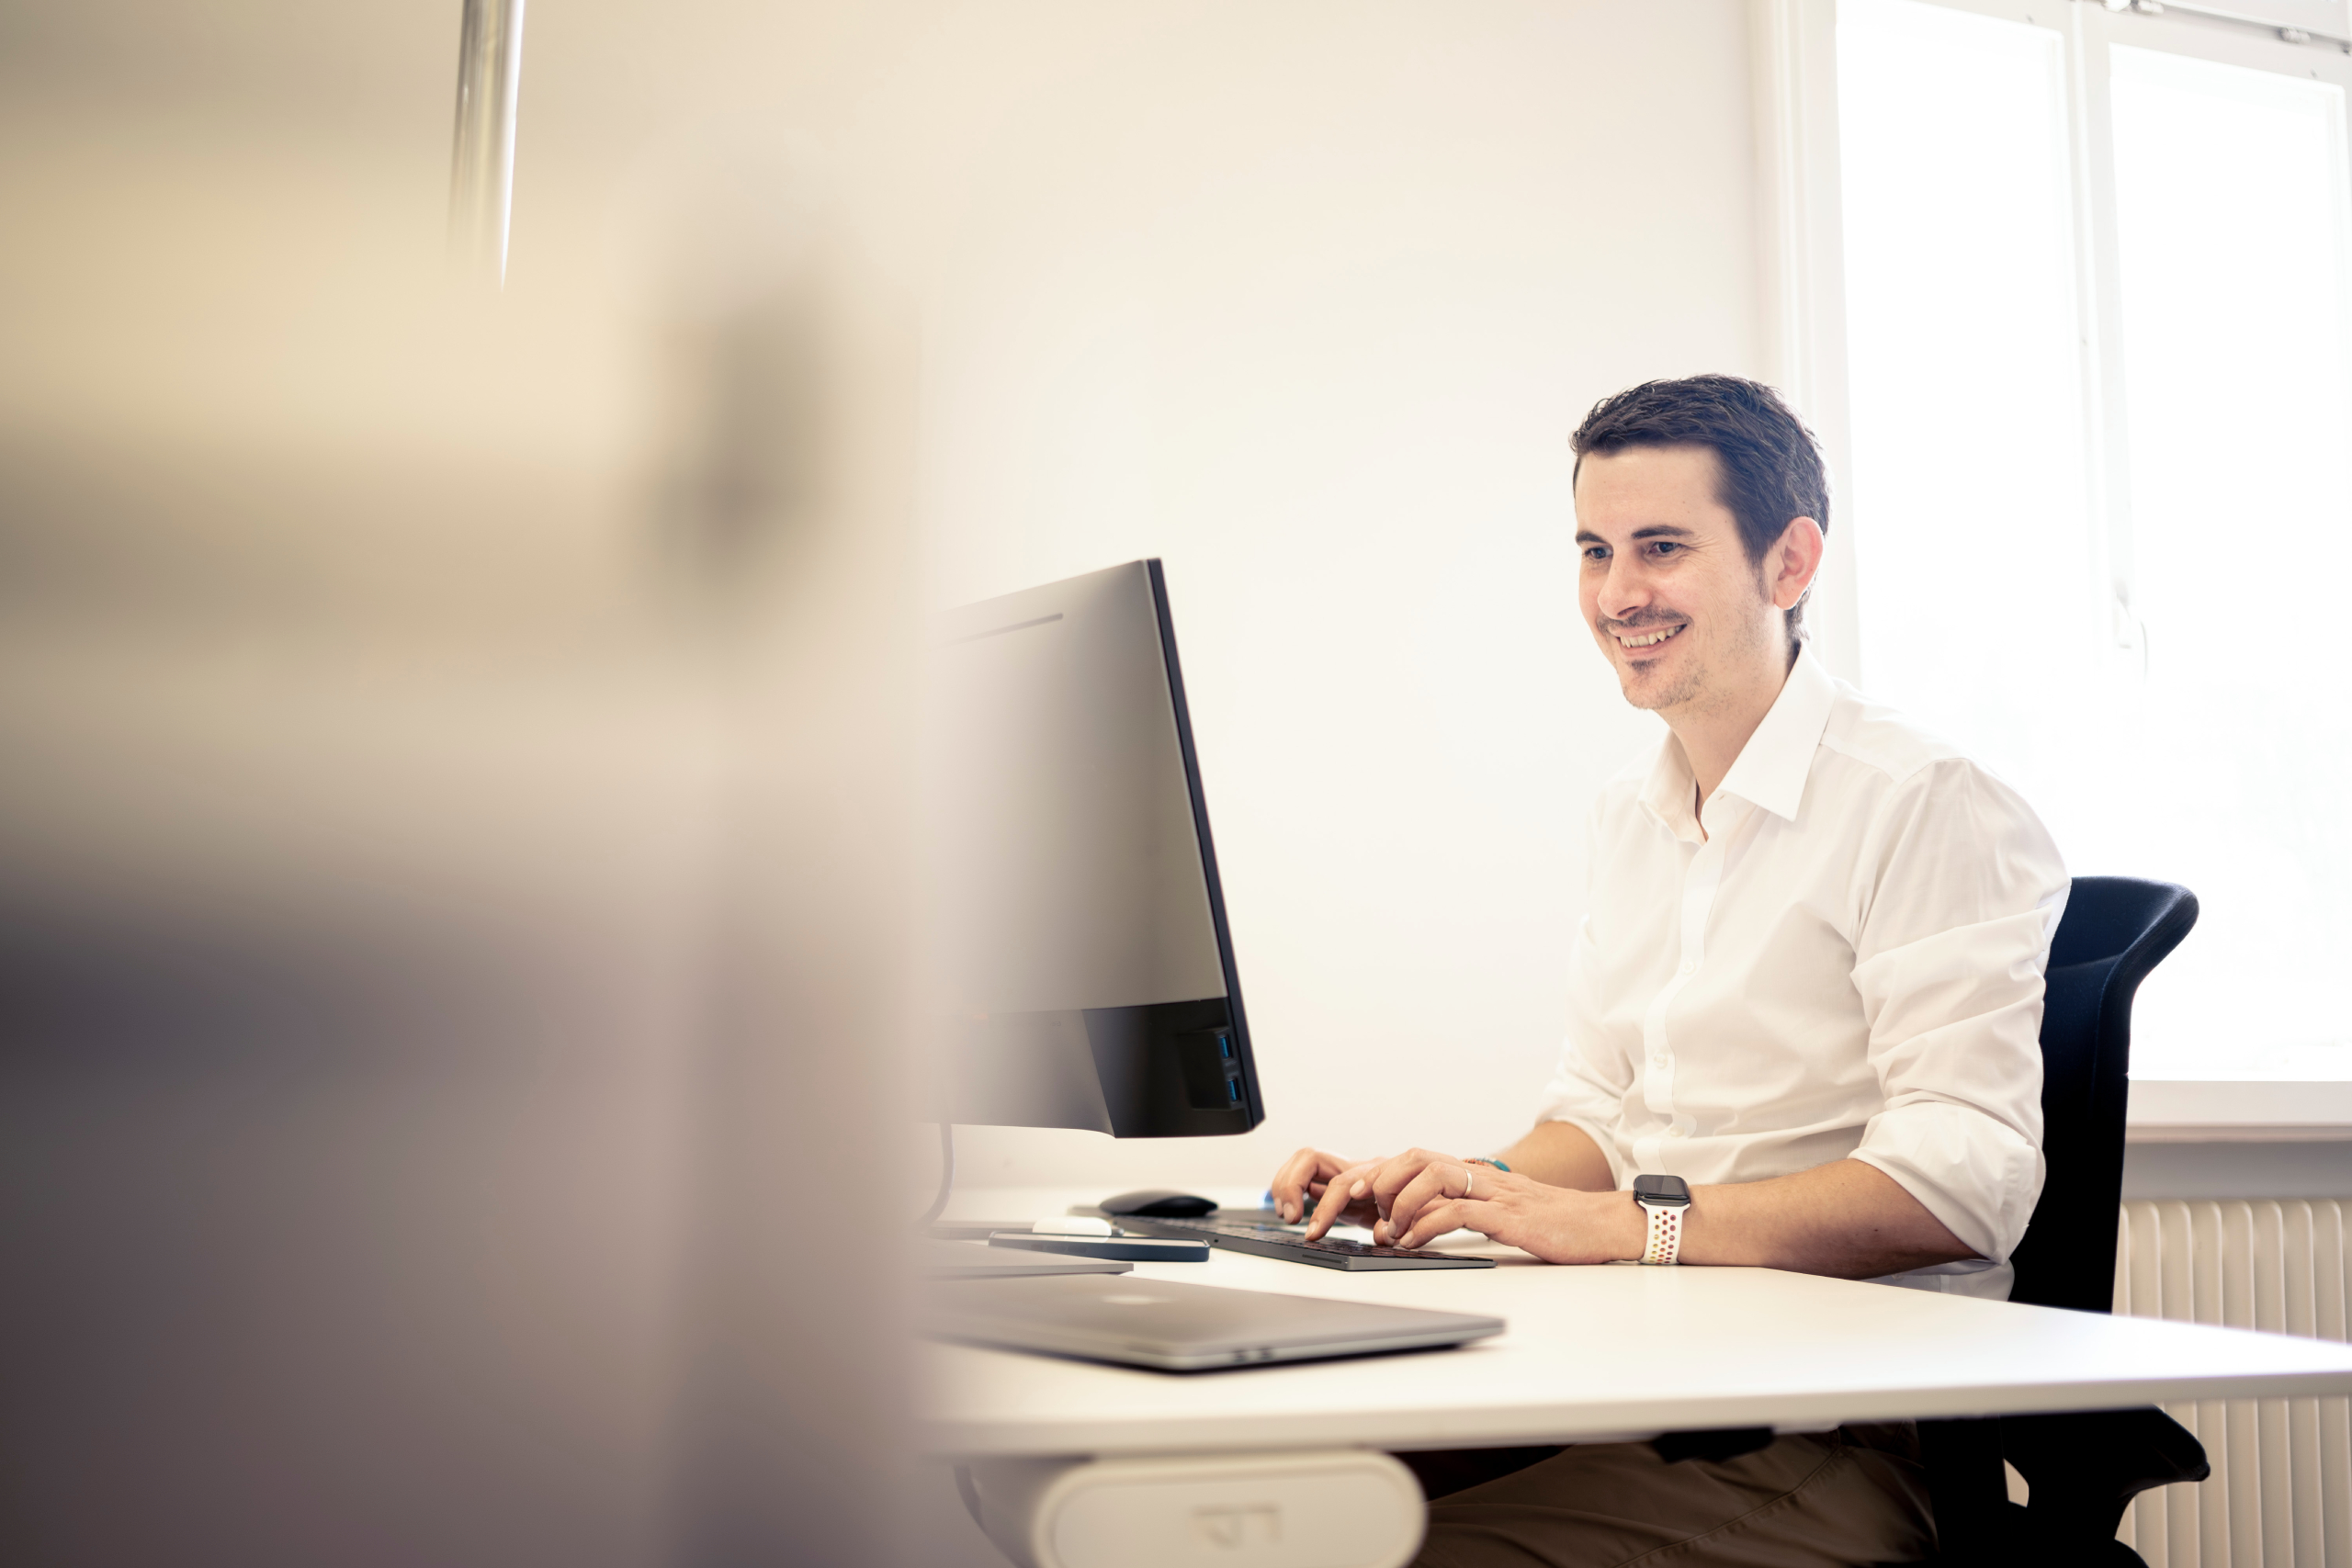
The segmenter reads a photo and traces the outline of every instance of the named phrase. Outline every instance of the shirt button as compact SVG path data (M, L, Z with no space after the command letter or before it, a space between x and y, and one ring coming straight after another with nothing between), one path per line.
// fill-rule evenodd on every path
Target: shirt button
M1686 960L1681 965L1679 971L1680 975L1686 977L1692 976L1697 968L1697 962L1690 960Z

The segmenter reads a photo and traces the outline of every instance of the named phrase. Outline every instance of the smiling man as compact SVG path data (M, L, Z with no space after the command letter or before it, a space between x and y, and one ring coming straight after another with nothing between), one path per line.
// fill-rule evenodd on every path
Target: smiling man
M1318 1235L1344 1216L1404 1247L1466 1226L1553 1262L1758 1265L1997 1297L2041 1184L2039 1030L2046 955L2070 884L2051 838L2020 798L1954 749L1829 676L1804 644L1803 609L1822 561L1829 498L1816 443L1772 389L1735 377L1707 376L1640 385L1597 404L1574 436L1581 612L1630 703L1660 715L1668 729L1656 752L1605 785L1591 819L1588 912L1569 961L1569 1036L1534 1130L1491 1160L1419 1150L1366 1161L1301 1149L1275 1175L1275 1204ZM1917 1561L1933 1543L1913 1436L1905 1427L1788 1438L1738 1459L1668 1465L1645 1445L1585 1445L1551 1455L1416 1462L1435 1497L1424 1565L1615 1564L1668 1548L1674 1562L1814 1564Z

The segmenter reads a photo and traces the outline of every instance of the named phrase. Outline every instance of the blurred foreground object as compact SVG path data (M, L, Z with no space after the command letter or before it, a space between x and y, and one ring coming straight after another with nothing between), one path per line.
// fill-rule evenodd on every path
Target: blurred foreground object
M897 1462L898 1259L876 1234L834 1236L813 1282L795 1205L878 1145L900 1060L906 367L901 328L831 221L823 180L749 131L758 179L690 178L734 154L674 151L656 175L670 208L607 201L640 141L616 130L526 288L447 291L438 214L450 48L444 12L326 17L284 6L187 24L155 7L96 7L94 19L21 22L0 101L0 193L11 214L0 355L0 1559L12 1564L875 1563L899 1560L886 1494ZM661 238L626 287L583 234L655 221ZM733 270L721 296L701 287L713 247Z

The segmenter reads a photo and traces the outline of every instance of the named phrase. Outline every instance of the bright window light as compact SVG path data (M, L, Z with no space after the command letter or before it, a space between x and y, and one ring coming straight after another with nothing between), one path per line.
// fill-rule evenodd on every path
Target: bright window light
M2204 907L2199 932L2150 980L2133 1055L2142 1076L2352 1077L2352 650L2344 611L2325 604L2352 576L2352 364L2346 354L2347 198L2344 90L2333 84L2119 46L2110 54L2130 487L2128 513L2130 608L2145 628L2143 700L2124 710L2111 755L2109 810L2079 825L2075 852L2107 866L2133 865L2194 888Z
M2071 695L2092 660L2097 600L2086 506L2062 39L2056 31L1902 0L1852 0L1839 7L1838 65L1855 493L1848 514L1858 551L1866 689L1950 734L2041 802L2032 782L2064 770Z
M2352 1077L2352 1002L2338 981L2352 949L2352 649L2325 600L2352 577L2352 210L2342 88L2326 83L2127 47L2109 51L2120 318L2122 462L2103 509L2090 491L2075 236L2089 231L2071 175L2064 41L2055 30L1905 0L1845 0L1838 35L1855 496L1865 689L1944 730L2020 789L2049 822L2075 873L2152 876L2188 885L2204 905L2199 931L2148 982L2135 1013L2133 1073L2143 1077Z

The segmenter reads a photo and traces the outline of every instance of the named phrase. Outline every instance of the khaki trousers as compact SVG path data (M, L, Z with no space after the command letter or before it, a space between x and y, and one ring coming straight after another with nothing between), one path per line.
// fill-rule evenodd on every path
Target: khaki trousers
M1647 1443L1577 1445L1495 1480L1438 1495L1430 1506L1428 1533L1415 1568L1825 1568L1921 1562L1933 1551L1934 1530L1915 1429L1906 1423L1781 1438L1760 1450L1724 1461L1662 1461ZM1414 1466L1425 1478L1445 1466Z

